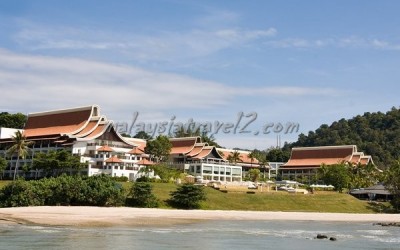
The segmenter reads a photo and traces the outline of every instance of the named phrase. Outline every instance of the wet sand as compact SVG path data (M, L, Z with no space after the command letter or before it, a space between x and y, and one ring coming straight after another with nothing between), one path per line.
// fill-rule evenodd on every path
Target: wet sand
M65 226L140 226L165 225L187 223L192 223L207 220L255 220L270 221L275 220L290 221L326 221L349 222L400 222L400 214L360 214L338 213L289 212L239 211L205 210L181 210L138 208L120 207L91 207L44 206L38 207L0 208L0 223L37 224L42 225Z

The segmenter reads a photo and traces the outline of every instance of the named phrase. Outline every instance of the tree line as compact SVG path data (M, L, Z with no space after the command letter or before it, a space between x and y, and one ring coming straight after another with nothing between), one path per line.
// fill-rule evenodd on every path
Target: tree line
M35 180L27 181L23 179L18 179L4 186L0 191L0 207L40 206L56 206L60 205L67 206L123 206L121 205L140 207L159 207L160 201L153 195L151 183L145 182L138 182L134 183L130 190L124 190L123 186L112 177L105 175L89 176L91 177L77 175L73 176L64 174L57 177L43 178L39 180ZM188 209L199 208L200 202L207 199L202 186L196 186L192 184L184 184L177 187L175 191L171 192L171 198L167 201L172 207Z

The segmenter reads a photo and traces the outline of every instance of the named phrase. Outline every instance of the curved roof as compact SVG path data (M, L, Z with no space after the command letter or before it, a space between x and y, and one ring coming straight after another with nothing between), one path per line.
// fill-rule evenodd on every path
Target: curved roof
M98 107L95 105L90 106L68 109L59 110L28 114L27 122L25 126L24 131L26 137L37 136L42 136L56 134L72 134L77 133L85 128L89 122L93 115L93 113L97 113Z
M112 122L105 117L100 115L100 108L96 105L67 109L49 111L29 114L25 128L24 134L28 139L33 138L41 139L42 138L48 138L50 135L55 137L58 136L67 136L74 140L86 141L95 139L108 133L108 137L114 140L120 141L128 145L135 146L135 144L126 140L116 132Z
M366 156L361 152L357 152L357 147L354 145L344 145L340 146L327 146L311 147L293 148L292 151L291 157L287 163L282 166L284 168L297 167L310 167L312 168L319 167L323 164L328 165L332 165L341 163L345 162L349 162L355 164L360 163L364 165L368 163L372 160L370 156Z
M170 138L170 143L171 141L172 146L170 154L187 154L193 150L195 146L196 143L201 143L201 138L199 137L184 137L182 138Z

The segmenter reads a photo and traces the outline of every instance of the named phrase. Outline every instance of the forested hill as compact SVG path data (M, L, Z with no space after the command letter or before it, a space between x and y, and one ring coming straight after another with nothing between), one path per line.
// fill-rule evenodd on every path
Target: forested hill
M300 134L297 142L286 144L284 149L288 150L293 147L316 146L341 145L357 145L359 151L363 151L365 154L372 155L374 161L379 167L384 168L388 167L394 160L400 160L400 109L394 107L386 113L379 112L375 113L364 113L364 115L359 115L348 120L344 119L334 122L329 126L325 124L321 125L317 130L308 132L308 135Z

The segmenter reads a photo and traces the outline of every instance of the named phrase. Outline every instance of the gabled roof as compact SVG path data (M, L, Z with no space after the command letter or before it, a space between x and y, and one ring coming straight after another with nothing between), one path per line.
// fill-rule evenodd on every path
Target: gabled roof
M365 160L362 159L370 159L372 160L370 156L366 156L361 152L357 152L357 147L354 145L344 145L340 146L330 146L308 147L293 148L292 150L291 157L287 163L282 166L282 168L300 168L304 167L311 168L319 168L322 164L329 165L339 164L345 162L349 162L355 164L359 163L364 164Z
M123 161L116 156L112 156L112 157L105 160L106 163L123 163Z
M103 146L97 149L98 152L113 152L114 150L110 147L106 145Z
M152 165L156 164L154 162L149 160L145 158L144 158L141 160L136 164L141 165L147 166L148 165Z
M170 154L174 155L175 154L187 154L193 150L195 146L196 143L201 143L201 138L199 137L184 137L182 138L170 138L170 143L171 141L172 146Z
M129 153L127 154L136 155L140 155L144 154L144 151L143 151L137 147L134 148L126 153Z

